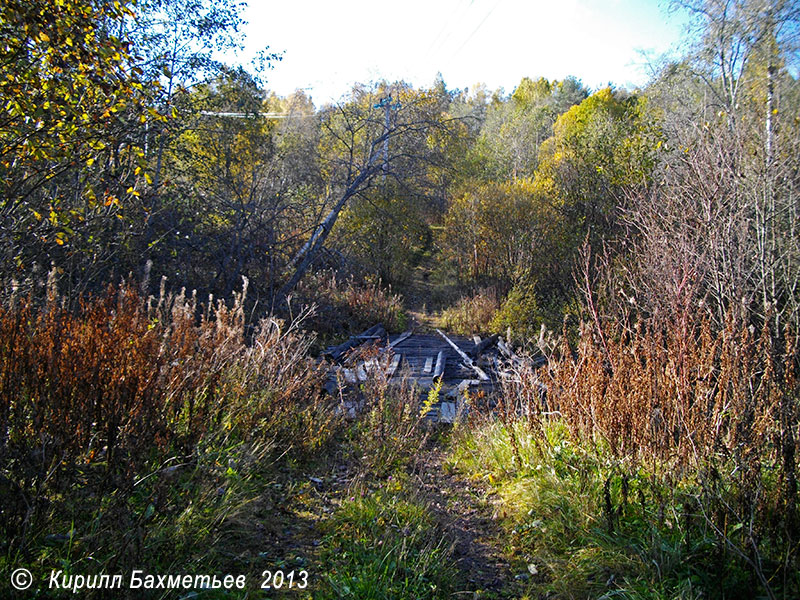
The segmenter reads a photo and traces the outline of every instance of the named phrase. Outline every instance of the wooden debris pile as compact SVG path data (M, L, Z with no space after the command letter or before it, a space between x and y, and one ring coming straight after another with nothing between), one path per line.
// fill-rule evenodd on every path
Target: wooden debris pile
M449 335L438 329L431 333L410 330L398 335L388 335L380 323L353 337L342 344L328 348L323 354L332 364L326 387L330 393L336 393L340 386L356 387L366 380L373 370L382 368L387 378L403 377L411 380L425 394L435 383L441 382L440 396L442 400L435 408L435 418L442 421L453 420L468 389L471 394L489 394L502 379L513 376L514 367L522 364L522 360L500 336L495 335L482 339L476 336L471 339L465 337ZM357 412L358 406L347 406L349 412ZM363 350L373 344L374 352L368 353ZM382 358L387 352L391 354L391 359Z

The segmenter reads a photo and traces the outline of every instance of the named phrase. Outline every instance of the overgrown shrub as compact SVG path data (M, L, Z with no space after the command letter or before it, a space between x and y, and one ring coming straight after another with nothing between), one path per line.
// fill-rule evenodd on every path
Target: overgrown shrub
M442 327L454 333L463 335L482 334L492 333L492 320L499 306L496 289L492 288L486 288L476 292L471 296L462 297L452 306L442 311L441 322Z
M649 552L657 552L657 543L699 544L692 560L704 561L703 583L686 573L677 575L685 583L699 585L705 595L730 597L758 587L769 597L795 597L800 590L798 545L797 464L800 387L795 376L799 360L797 335L789 330L773 332L767 320L760 329L729 317L723 330L715 331L708 319L686 315L675 320L640 322L634 326L583 324L575 349L564 338L545 369L537 373L531 366L521 366L515 376L507 380L499 411L505 459L485 468L506 477L525 480L531 494L544 494L542 486L578 486L590 499L561 490L550 498L567 498L566 503L589 502L595 517L580 527L579 535L591 545L599 542L592 529L601 525L615 539L605 549L624 544L645 544ZM620 538L620 511L637 511L647 527L632 533L634 542ZM567 447L578 453L567 462L552 454ZM664 528L666 522L681 524L677 542ZM499 447L494 443L476 453L494 455ZM553 424L560 426L562 440L552 440ZM590 458L596 466L584 465L581 456ZM539 480L550 470L555 480ZM625 571L632 580L637 578L635 571ZM541 515L542 506L532 512Z
M344 336L358 333L378 323L382 323L388 332L402 332L407 326L407 317L403 311L402 298L399 294L393 294L391 288L384 287L379 279L371 278L359 281L352 277L341 279L333 271L322 271L308 274L298 285L295 304L300 301L306 304L315 304L316 308L312 317L306 323L325 339L340 338Z
M523 419L505 425L497 420L482 421L457 432L452 464L491 485L496 504L495 514L502 517L507 529L506 544L515 571L529 584L529 597L570 598L626 598L649 599L746 597L755 587L744 566L715 542L715 537L698 514L695 499L701 489L695 476L665 476L669 463L637 467L612 455L608 446L573 440L565 423L555 418L534 434Z

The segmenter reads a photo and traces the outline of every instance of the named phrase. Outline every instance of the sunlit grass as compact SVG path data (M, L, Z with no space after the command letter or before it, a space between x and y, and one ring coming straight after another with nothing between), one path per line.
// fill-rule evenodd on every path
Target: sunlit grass
M752 585L741 566L722 550L697 514L693 500L698 491L696 479L690 475L673 480L665 476L667 464L659 476L613 458L605 445L573 441L562 421L546 425L543 436L532 436L527 424L517 420L507 427L495 419L469 428L462 428L453 437L449 467L491 486L497 494L495 513L505 524L507 551L529 581L531 597L572 598L689 598L735 596ZM511 433L513 431L518 453L512 448Z
M375 491L354 492L353 496L345 498L328 526L323 559L326 569L324 590L319 598L381 599L386 598L448 598L455 573L451 560L452 548L445 534L437 524L424 501L405 490L405 483L390 480L383 488Z

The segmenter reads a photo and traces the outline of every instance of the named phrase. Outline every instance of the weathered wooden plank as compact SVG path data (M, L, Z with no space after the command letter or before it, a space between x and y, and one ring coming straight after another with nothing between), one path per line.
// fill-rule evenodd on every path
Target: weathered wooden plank
M385 336L386 332L380 323L359 334L351 337L344 343L326 350L324 354L336 362L348 351L360 345L368 339L379 339Z
M498 357L493 357L492 359L495 372L498 377L502 380L506 380L510 379L513 375L510 371L506 370L503 365L500 364Z
M490 380L489 376L473 362L471 358L456 344L451 340L441 331L441 330L437 329L436 330L456 351L461 357L463 362L477 373L480 379L486 381Z
M413 335L413 330L409 330L400 335L397 339L390 343L390 347L393 348L401 343Z
M456 419L457 415L457 404L453 402L442 402L439 406L439 421L445 423L454 423Z
M519 363L521 360L514 352L510 345L505 342L502 338L499 338L497 342L498 347L503 355L509 359L515 362Z
M478 379L463 379L456 384L453 382L449 382L449 386L450 388L446 395L446 398L458 399L463 397L466 391L471 387L476 387L486 383Z
M433 367L433 360L434 360L432 356L426 357L425 364L423 369L423 373L426 374L431 373L431 371Z
M397 369L401 361L402 355L398 353L394 355L392 360L387 370L387 376L392 377Z

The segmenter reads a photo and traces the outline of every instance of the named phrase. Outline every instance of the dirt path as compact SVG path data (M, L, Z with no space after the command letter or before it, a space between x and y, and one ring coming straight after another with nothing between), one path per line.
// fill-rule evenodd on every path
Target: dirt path
M437 256L427 254L412 271L410 279L403 289L404 303L406 309L416 323L424 328L430 329L440 326L438 322L441 312L452 304L459 297L457 281L442 279L443 275L438 270Z
M444 451L436 446L428 450L417 464L414 475L419 485L420 494L430 503L430 507L443 527L455 539L454 561L464 577L458 596L469 598L506 598L517 597L516 582L510 567L502 552L503 532L498 522L492 518L494 508L486 490L444 469Z
M404 293L404 301L405 307L412 321L411 325L427 330L438 326L438 313L436 303L432 301L436 294L435 286L430 282L430 268L426 263L415 268L411 280Z
M499 522L492 517L495 509L489 490L445 469L447 449L438 441L431 441L427 447L421 450L407 483L413 496L429 511L455 546L451 560L459 572L452 597L474 600L497 600L519 598L524 594L523 582L517 580L504 554L504 532ZM258 565L265 561L288 568L307 569L315 574L314 588L318 590L325 588L320 577L331 568L329 562L320 562L320 551L328 534L325 525L338 509L342 499L353 494L356 472L353 465L328 465L313 475L289 478L283 488L272 490L250 506L249 518L241 523L240 534L244 545L234 550L239 566L242 561Z

